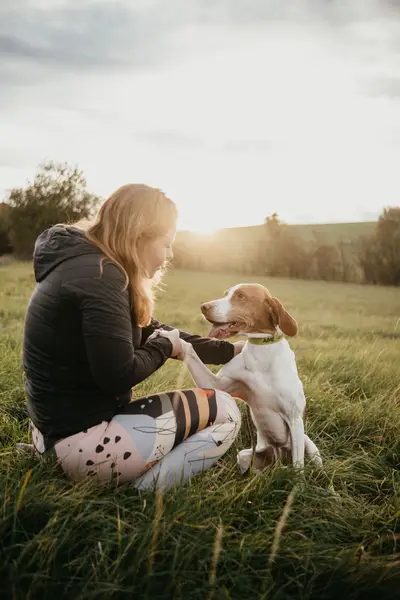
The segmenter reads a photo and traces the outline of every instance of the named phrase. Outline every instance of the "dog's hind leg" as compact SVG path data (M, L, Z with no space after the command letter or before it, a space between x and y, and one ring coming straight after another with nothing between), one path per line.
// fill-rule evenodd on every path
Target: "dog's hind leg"
M249 448L239 451L237 454L237 465L239 470L241 474L245 473L250 469L253 458L253 448Z
M305 449L305 454L318 466L322 466L323 463L322 458L320 452L318 448L312 440L305 434L304 433Z
M291 444L293 467L303 470L304 466L305 444L304 426L303 421L300 415L293 418L286 421L290 432Z

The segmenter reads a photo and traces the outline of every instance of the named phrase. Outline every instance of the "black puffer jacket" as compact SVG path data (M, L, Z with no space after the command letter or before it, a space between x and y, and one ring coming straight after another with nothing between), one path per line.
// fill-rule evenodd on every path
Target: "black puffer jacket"
M36 426L48 440L54 441L110 419L118 412L118 407L130 401L131 388L151 375L171 356L172 344L167 338L147 339L156 327L173 329L154 320L147 328L137 327L132 313L128 291L123 291L125 280L122 271L110 262L104 264L103 274L99 275L101 254L84 236L80 230L72 227L55 226L42 233L36 242L34 254L34 268L37 284L27 310L24 336L23 359L29 415ZM192 343L202 361L211 364L224 364L232 358L234 349L232 344L181 332L181 337Z

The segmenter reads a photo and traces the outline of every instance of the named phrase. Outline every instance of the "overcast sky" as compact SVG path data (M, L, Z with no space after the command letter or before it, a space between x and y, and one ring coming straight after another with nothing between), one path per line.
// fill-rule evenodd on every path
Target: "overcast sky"
M400 204L400 0L391 0L131 0L0 0L0 193L33 177L37 164L47 159L78 164L86 174L90 191L105 197L126 182L142 182L162 188L180 207L180 227L198 230L261 223L266 215L276 211L289 223L368 220L375 219L384 205Z

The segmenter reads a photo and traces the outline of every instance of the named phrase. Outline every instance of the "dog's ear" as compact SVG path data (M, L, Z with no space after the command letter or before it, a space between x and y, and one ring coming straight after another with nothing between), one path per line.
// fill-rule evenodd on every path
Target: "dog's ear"
M276 320L275 325L278 325L282 332L287 335L292 337L296 335L298 331L298 326L296 321L288 312L281 303L275 296L270 299L270 305L271 305L273 314Z

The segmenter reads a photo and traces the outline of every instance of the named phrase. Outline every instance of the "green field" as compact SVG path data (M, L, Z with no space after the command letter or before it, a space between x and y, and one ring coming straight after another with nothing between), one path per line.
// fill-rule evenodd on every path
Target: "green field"
M279 466L261 475L239 476L235 466L235 452L249 444L250 430L246 418L235 447L212 469L186 486L159 496L138 493L130 485L96 490L92 481L75 487L53 467L14 452L15 441L28 441L21 364L21 342L26 305L33 286L31 267L25 263L0 267L0 391L1 445L0 590L3 598L52 600L56 598L103 599L234 599L243 600L397 598L400 587L399 467L400 397L400 290L347 284L258 278L285 304L299 322L300 334L292 343L307 396L306 429L320 447L325 463L322 471L307 466L304 486L289 466ZM159 299L157 316L166 322L194 332L205 333L207 328L198 311L199 302L217 297L228 286L238 282L237 276L176 271L166 277L166 291ZM171 361L137 389L143 393L192 384L183 364ZM275 533L290 493L295 492L281 532ZM327 491L331 482L340 496L340 501Z

